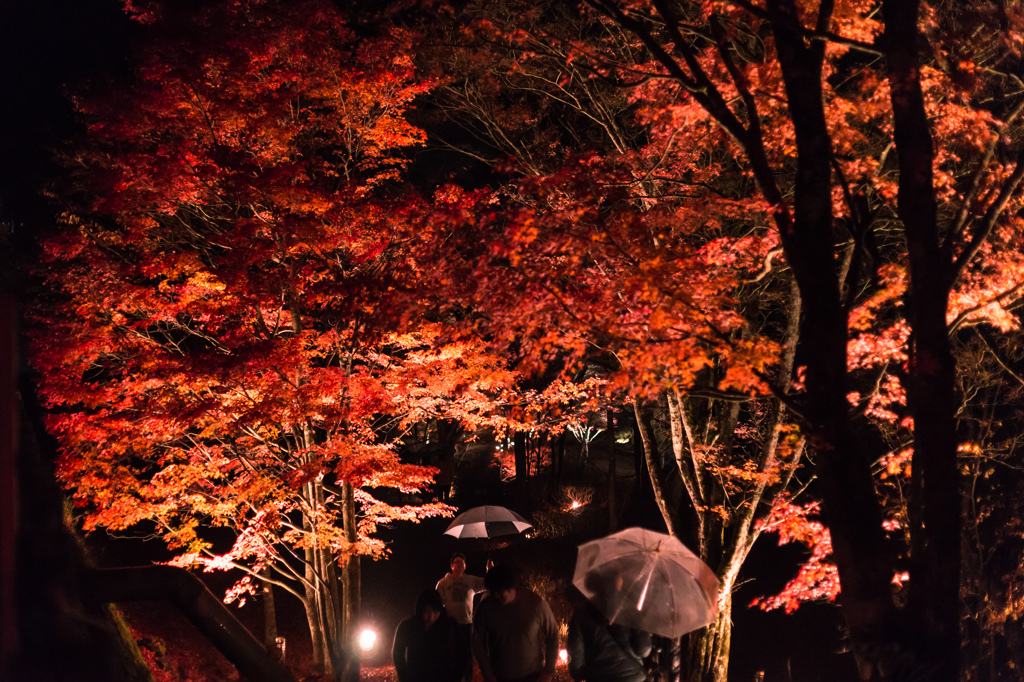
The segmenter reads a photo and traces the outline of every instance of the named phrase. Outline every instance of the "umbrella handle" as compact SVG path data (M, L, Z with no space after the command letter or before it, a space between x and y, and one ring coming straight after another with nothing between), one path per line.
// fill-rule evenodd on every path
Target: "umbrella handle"
M655 567L655 562L652 561L648 573L646 580L637 604L637 610L641 612L645 601L647 592L652 578ZM653 549L655 554L659 554L662 541L658 540L657 546Z
M648 574L637 604L637 610L642 611L646 596L654 571L654 564L652 563L648 572Z

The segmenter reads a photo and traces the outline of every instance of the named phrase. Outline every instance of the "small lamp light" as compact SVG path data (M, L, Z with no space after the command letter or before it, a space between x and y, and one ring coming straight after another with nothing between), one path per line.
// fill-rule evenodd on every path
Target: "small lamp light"
M364 629L360 634L358 640L358 645L363 652L369 652L374 648L377 637L377 633L370 629Z

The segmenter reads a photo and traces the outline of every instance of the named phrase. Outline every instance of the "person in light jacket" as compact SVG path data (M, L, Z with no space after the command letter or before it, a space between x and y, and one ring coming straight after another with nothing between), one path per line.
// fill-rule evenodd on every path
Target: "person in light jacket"
M472 678L471 630L474 596L486 594L483 578L466 573L466 558L464 554L456 552L452 557L450 562L451 572L446 575L437 583L436 588L442 598L448 614L456 623L464 646L465 656L463 663L464 674L463 678L465 682L470 682Z

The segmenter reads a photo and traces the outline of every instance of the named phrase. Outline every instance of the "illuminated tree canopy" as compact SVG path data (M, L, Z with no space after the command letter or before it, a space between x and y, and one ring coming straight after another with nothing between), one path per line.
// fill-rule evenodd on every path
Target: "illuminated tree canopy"
M838 597L863 679L926 673L937 680L980 679L1003 631L1022 617L1018 442L1022 380L1019 335L1024 278L1021 10L1016 4L773 0L766 1L400 2L349 17L327 2L240 1L219 3L183 21L157 3L125 3L153 31L130 85L92 89L75 99L88 133L69 153L66 226L46 246L53 296L41 303L33 356L63 454L58 471L92 528L152 523L188 565L239 569L289 587L306 605L319 663L338 673L347 663L339 642L358 607L358 555L380 556L377 525L447 512L444 505L392 506L383 488L415 493L430 484L435 470L403 463L396 451L405 429L433 418L513 432L558 432L594 408L632 414L664 522L716 570L723 586L719 621L689 640L690 679L727 679L733 588L754 542L767 531L811 547L811 558L784 592L757 599L767 609ZM417 155L441 149L473 159L488 177L410 177ZM201 532L210 525L233 529L238 539L229 553L214 553ZM982 625L961 628L965 611Z

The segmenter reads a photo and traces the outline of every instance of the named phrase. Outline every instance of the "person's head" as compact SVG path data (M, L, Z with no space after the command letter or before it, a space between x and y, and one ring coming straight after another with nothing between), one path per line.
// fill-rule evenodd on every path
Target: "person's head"
M584 589L590 593L590 598L593 603L601 608L611 606L617 599L621 599L621 593L624 583L623 573L613 568L601 570L592 570L587 573L584 579Z
M425 589L418 595L416 603L416 617L420 619L425 628L429 629L440 617L444 611L443 601L439 593L434 589Z
M462 553L456 552L451 556L450 565L452 574L456 577L460 577L465 573L466 567L466 558Z
M484 584L489 593L503 605L511 603L515 598L519 583L518 576L513 568L507 564L500 563L493 566L485 575Z

